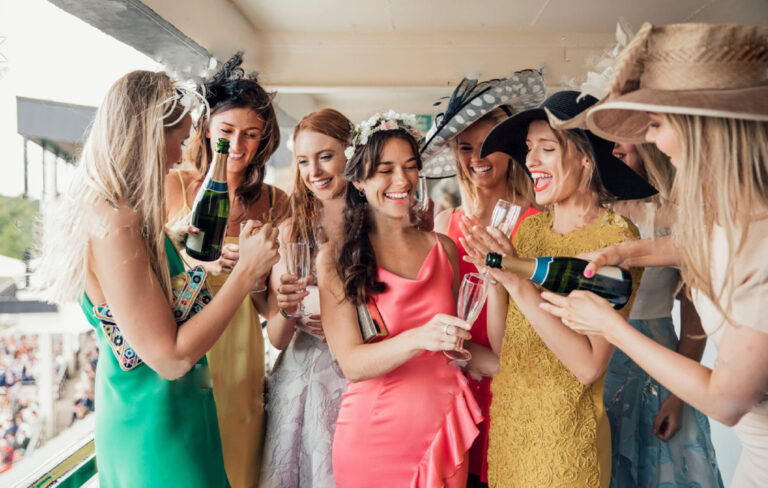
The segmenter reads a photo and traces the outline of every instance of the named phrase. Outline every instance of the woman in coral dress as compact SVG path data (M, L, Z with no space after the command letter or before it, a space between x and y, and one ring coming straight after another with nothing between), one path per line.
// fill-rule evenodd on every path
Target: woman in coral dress
M318 258L321 306L326 337L350 383L343 397L333 445L333 469L337 487L462 487L467 483L468 451L479 431L476 425L483 417L461 372L441 352L456 347L457 338L470 339L468 323L455 317L458 270L455 245L444 235L420 231L409 224L409 211L421 164L409 117L391 113L377 114L357 128L345 171L347 181L344 242L336 249L325 245ZM358 325L356 305L371 299L389 333L384 339L365 344Z

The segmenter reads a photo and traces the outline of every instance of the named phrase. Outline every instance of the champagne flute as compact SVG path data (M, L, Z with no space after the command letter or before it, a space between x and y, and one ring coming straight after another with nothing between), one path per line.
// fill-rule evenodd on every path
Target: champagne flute
M413 195L414 204L410 211L413 224L417 226L421 224L422 213L428 209L428 190L426 178L422 176L419 176L418 183Z
M464 276L458 293L457 316L472 325L477 318L486 300L488 279L484 275L477 273L469 273ZM456 360L469 360L471 357L471 353L463 348L463 339L458 338L455 349L443 352L448 358Z
M428 200L428 195L427 182L425 177L419 175L417 188L414 192L414 201L417 203L414 207L416 211L420 212L426 210L428 205L427 198Z
M288 255L287 266L288 273L296 275L299 281L304 281L306 287L306 280L309 274L311 265L310 260L310 251L308 242L292 242L287 245L287 251ZM300 318L309 315L304 309L303 300L295 313L288 315L292 318Z
M509 238L520 215L521 207L503 199L499 199L496 204L493 211L490 224L491 226L500 230Z

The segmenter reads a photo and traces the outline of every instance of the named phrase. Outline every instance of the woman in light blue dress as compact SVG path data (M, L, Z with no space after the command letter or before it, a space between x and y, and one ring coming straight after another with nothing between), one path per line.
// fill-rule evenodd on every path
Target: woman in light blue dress
M689 487L706 488L723 486L710 437L709 421L704 415L672 395L617 347L610 362L605 381L604 400L611 427L612 447L611 488L658 487ZM676 267L656 267L645 269L628 322L648 337L697 361L701 359L706 340L699 318L692 304L683 293L678 293L680 274ZM666 201L674 174L664 155L651 145L615 144L614 155L651 181L660 191L654 200L615 203L614 209L632 220L640 230L642 239L651 239L669 234L673 208ZM681 320L681 339L677 337L671 315L676 294L680 300Z
M260 486L267 488L331 488L335 486L331 458L333 437L342 395L346 388L346 381L324 338L318 291L313 272L304 284L286 271L290 255L288 244L292 242L308 242L313 263L322 243L329 239L335 239L342 231L345 187L343 172L346 161L344 151L348 144L353 126L345 116L330 108L306 115L294 129L294 158L296 165L294 190L290 198L292 217L281 225L281 260L272 270L270 287L267 331L271 344L282 351L267 381L267 422ZM295 318L300 302L304 305L305 317Z

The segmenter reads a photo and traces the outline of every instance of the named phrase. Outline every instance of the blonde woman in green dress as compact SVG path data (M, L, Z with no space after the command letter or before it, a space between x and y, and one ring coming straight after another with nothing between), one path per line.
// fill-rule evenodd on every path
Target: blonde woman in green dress
M220 292L198 313L178 327L171 308L172 277L184 271L182 262L165 233L164 179L171 166L181 158L181 143L189 136L191 121L188 112L193 93L177 89L170 78L162 72L135 71L124 76L112 86L93 123L71 189L45 224L42 277L53 299L63 302L78 299L89 322L96 328L100 345L96 382L97 412L95 438L100 485L111 487L229 487L223 461L216 412L205 353L212 347L259 276L264 275L277 260L276 231L269 223L251 236L257 224L248 222L240 238L240 259ZM123 369L94 313L94 305L107 304L125 340L144 362L130 369Z

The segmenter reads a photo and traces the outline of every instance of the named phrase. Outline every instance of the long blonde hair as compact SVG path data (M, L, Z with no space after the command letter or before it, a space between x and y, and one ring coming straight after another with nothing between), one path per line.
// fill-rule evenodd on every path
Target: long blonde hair
M672 192L672 198L680 207L674 234L676 243L682 254L683 265L681 270L684 281L691 287L702 291L726 317L730 318L735 285L734 270L737 255L744 245L752 221L761 214L768 212L768 123L764 122L686 115L666 114L667 119L678 135L682 151ZM713 231L717 223L724 229L728 248L725 279L719 289L713 281L712 268L714 253L712 245Z
M108 230L103 219L98 218L95 207L105 202L116 208L125 200L136 213L141 225L144 247L154 273L170 301L171 297L170 275L164 246L166 154L165 149L165 134L179 124L186 109L180 102L182 93L176 89L171 79L163 72L134 71L120 78L110 89L96 115L68 190L52 210L44 215L42 262L39 270L40 284L50 300L60 302L79 299L84 290L88 265L89 244L92 238L106 235ZM166 123L176 124L167 128Z
M476 208L477 198L477 190L466 173L464 168L460 162L458 146L458 135L450 142L457 169L456 173L464 211L468 214L472 214ZM533 186L530 179L523 168L510 158L506 176L507 188L510 194L524 198L530 203L534 202ZM502 108L496 107L467 128L479 123L486 122L497 124L509 116Z
M658 190L658 194L651 198L660 205L669 203L676 170L670 162L668 157L657 148L655 144L647 143L635 145L638 156L642 159L648 182Z

